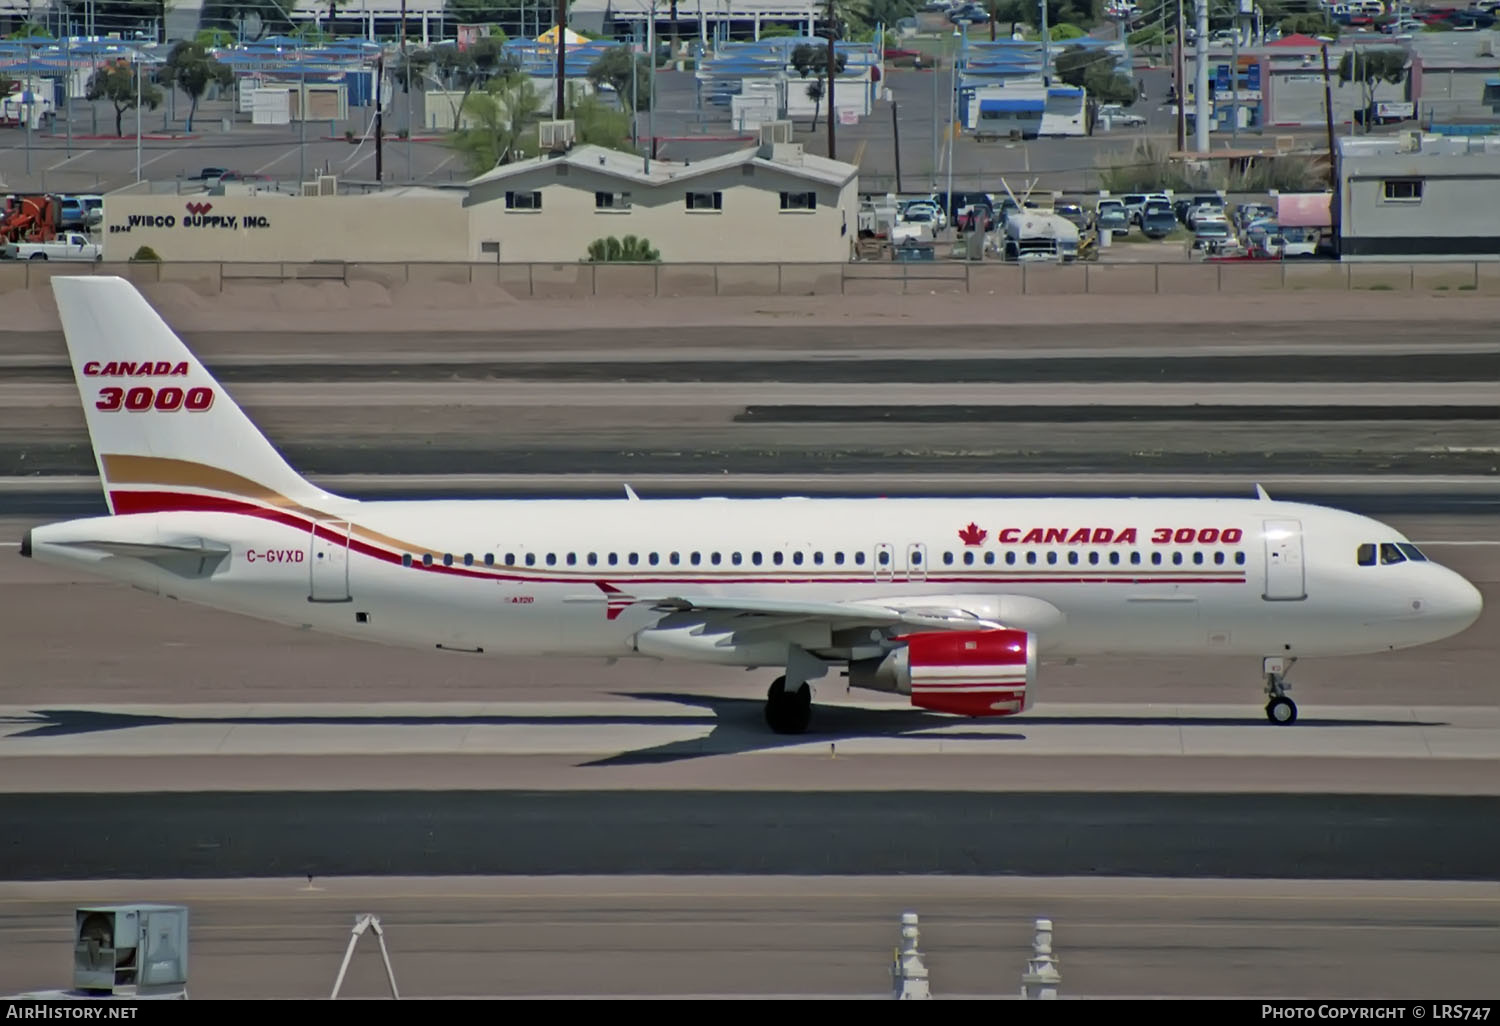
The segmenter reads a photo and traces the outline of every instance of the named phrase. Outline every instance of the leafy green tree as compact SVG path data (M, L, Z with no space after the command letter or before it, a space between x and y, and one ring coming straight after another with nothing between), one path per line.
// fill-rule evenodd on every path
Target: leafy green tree
M447 140L447 144L461 155L472 175L480 175L500 165L524 156L526 125L535 119L542 106L542 101L529 77L518 73L495 76L487 82L483 91L471 93L464 102L461 111L472 123L471 127L461 127Z
M8 34L5 38L12 39L24 39L32 37L49 37L50 33L45 26L34 22L25 22L14 31Z
M806 96L814 102L815 106L809 128L811 130L816 128L821 102L825 93L824 79L819 78L811 80L805 87Z
M91 16L100 33L117 31L124 35L131 31L149 28L152 22L156 22L158 43L164 40L165 14L175 5L164 0L66 0L63 7L77 23L82 24L85 18Z
M565 96L565 115L574 122L577 143L599 146L628 152L632 150L630 114L605 102L596 95L585 93L577 83L569 83Z
M800 30L781 23L767 25L763 23L760 34L760 39L782 38L795 37L801 34Z
M523 8L522 0L446 0L445 8L447 16L460 24L501 25L513 27L519 33ZM533 11L537 5L530 3L525 6Z
M226 30L217 28L205 28L196 33L194 41L206 50L232 47L236 41L234 34Z
M812 83L807 88L807 96L815 101L815 110L810 129L816 127L818 118L817 114L821 99L825 98L828 89L827 79L831 77L829 70L829 47L823 44L803 44L794 48L790 58L792 66L803 79L815 75L817 88L815 93ZM834 53L834 74L843 72L847 63L846 55ZM836 104L830 97L829 124L833 125Z
M193 119L199 102L211 84L217 84L222 88L233 86L234 78L232 69L211 56L203 45L195 41L182 40L174 44L161 71L161 82L175 85L190 97L191 102L186 124L187 131L191 133Z
M1282 35L1303 34L1318 37L1324 36L1336 39L1340 33L1340 26L1321 14L1297 14L1283 18L1279 25Z
M1374 92L1378 82L1383 81L1392 84L1400 84L1406 80L1407 53L1402 49L1389 47L1347 51L1340 60L1337 70L1340 83L1359 82L1364 90L1365 109L1364 132L1369 133L1375 108Z
M648 240L630 234L621 239L610 237L597 239L589 245L587 263L616 262L645 263L660 261L660 253L651 246Z
M1138 97L1136 87L1128 77L1115 71L1113 55L1103 51L1092 52L1081 46L1076 45L1068 47L1056 57L1057 76L1066 84L1084 89L1087 107L1086 112L1088 130L1091 134L1097 118L1098 108L1101 103L1114 103L1131 106Z
M117 136L123 137L122 119L125 110L135 106L137 102L136 71L134 65L122 59L114 63L101 66L92 74L87 84L86 99L92 101L103 99L109 100L115 106ZM161 90L154 85L142 69L142 87L139 94L140 103L148 109L155 110L164 98Z
M620 46L609 49L591 65L587 73L587 78L597 89L606 84L615 90L622 107L629 107L634 84L635 110L645 110L649 105L652 80L652 72L647 58L640 55L633 55L630 47ZM632 68L634 72L634 80L632 84Z

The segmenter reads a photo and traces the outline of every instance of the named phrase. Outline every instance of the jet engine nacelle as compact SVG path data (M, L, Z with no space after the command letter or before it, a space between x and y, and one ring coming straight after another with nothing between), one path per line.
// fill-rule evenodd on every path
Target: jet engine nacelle
M851 661L849 668L849 684L854 687L911 695L912 706L972 717L1013 715L1024 711L1033 705L1038 662L1036 636L1031 632L1009 629L977 631L942 631L911 634L894 639L903 643L881 658Z

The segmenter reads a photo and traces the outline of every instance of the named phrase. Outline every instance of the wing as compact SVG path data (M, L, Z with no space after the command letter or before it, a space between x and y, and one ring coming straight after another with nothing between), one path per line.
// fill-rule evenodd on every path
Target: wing
M969 608L937 598L916 596L896 597L878 602L848 602L836 603L793 601L776 599L734 598L682 595L661 598L651 601L651 608L661 612L714 614L719 617L771 617L821 621L837 627L882 626L903 626L957 629L994 628L1002 625L984 615L984 611Z
M768 626L774 623L815 621L825 623L836 629L902 627L966 630L1008 627L1042 631L1061 625L1065 617L1054 605L1035 598L1008 595L908 594L841 602L816 602L785 598L727 597L687 593L646 595L628 594L618 587L599 580L598 593L571 597L564 601L608 604L612 620L627 608L645 608L681 619L685 616L697 616L727 628Z

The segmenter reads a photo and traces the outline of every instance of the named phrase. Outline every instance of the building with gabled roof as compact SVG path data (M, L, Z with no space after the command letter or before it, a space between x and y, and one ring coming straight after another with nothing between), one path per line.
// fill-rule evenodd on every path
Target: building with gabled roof
M858 167L805 152L799 144L767 141L758 146L690 162L665 161L591 145L563 147L537 157L499 166L467 183L472 258L505 262L576 262L586 258L589 244L600 238L633 236L647 240L665 262L844 262L851 258L857 233ZM762 139L773 140L783 125L766 125Z

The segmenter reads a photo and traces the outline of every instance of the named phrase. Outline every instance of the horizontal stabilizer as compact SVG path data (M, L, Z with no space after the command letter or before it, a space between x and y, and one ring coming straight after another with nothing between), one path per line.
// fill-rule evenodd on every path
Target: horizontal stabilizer
M89 539L63 541L52 543L60 547L86 549L118 557L139 559L154 563L170 573L185 577L208 577L230 554L230 547L219 542L201 538L188 538L179 540L144 543Z

